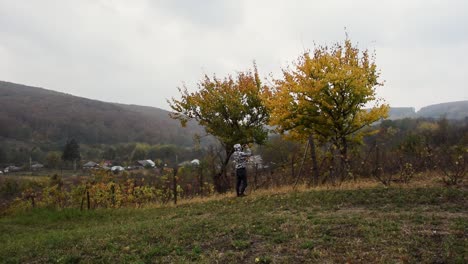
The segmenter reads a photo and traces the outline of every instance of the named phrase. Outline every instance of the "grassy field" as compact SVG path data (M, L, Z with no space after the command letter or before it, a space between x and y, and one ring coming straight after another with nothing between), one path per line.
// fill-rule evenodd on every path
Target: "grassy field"
M438 187L390 188L372 187L346 190L309 190L289 193L259 192L243 198L236 198L227 196L202 202L196 202L173 206L138 209L124 209L85 211L73 210L53 211L43 209L0 218L0 261L6 263L165 263L183 263L190 262L213 263L396 263L466 263L468 259L466 251L467 244L468 219L466 189Z

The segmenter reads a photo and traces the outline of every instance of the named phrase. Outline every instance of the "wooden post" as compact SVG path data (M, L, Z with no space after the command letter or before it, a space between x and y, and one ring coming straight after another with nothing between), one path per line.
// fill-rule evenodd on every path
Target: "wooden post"
M317 158L315 142L313 135L311 134L308 139L310 148L311 149L312 169L312 178L310 182L308 183L312 182L314 186L317 186L319 182L319 172Z
M90 197L89 192L90 191L86 190L87 202L87 209L90 210Z
M173 180L173 187L174 203L176 206L177 202L177 167L176 165L174 169Z
M254 180L254 189L256 190L258 187L258 165L259 164L255 163L255 167Z
M293 152L291 159L291 178L294 179L295 177L295 152Z
M297 185L299 181L299 179L301 176L302 169L304 165L305 160L308 150L310 143L311 142L307 141L305 151L304 150L304 155L300 166L299 171L294 184L293 189L295 190Z
M111 192L112 206L115 207L116 200L115 199L115 187L114 183L111 187Z
M203 187L204 187L203 184L204 186L203 179L203 169L200 165L199 169L200 171L199 170L200 176L200 196L203 197L203 190L204 192Z

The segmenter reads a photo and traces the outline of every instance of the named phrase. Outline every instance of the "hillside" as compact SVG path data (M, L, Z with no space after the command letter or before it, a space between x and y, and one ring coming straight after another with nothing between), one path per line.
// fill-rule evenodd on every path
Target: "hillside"
M417 113L413 107L391 107L389 113L389 119L396 120L394 119L411 118L432 118L437 119L442 117L446 117L448 119L458 120L465 119L468 115L468 101L458 101L454 102L450 102L438 104L431 105L421 108Z
M466 247L468 215L466 209L466 189L435 187L384 188L378 187L343 190L334 189L284 193L255 193L243 198L226 197L205 202L193 202L176 206L164 206L160 208L116 209L81 211L77 209L47 210L33 210L17 215L0 218L0 258L6 263L253 263L466 263Z
M167 111L158 108L110 103L88 99L39 88L0 81L0 139L7 140L14 140L26 142L63 142L68 138L76 138L80 143L89 144L109 144L129 142L145 142L151 144L163 144L192 145L193 133L202 131L202 128L190 123L187 129L181 127L178 121L170 119Z
M395 120L396 119L411 118L415 117L416 113L415 108L411 107L391 107L389 111L389 119Z
M453 102L437 104L424 107L420 109L417 113L417 117L426 117L439 118L444 116L448 119L463 119L468 117L468 101L456 101L458 102Z

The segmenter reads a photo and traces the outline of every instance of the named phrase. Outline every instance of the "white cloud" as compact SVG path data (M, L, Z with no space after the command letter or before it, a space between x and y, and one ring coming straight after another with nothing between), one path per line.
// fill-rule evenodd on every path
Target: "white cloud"
M295 59L305 49L312 49L315 44L330 44L344 39L345 26L352 40L358 42L360 48L375 49L379 66L387 85L379 92L391 105L420 107L432 103L468 99L463 84L464 73L468 67L467 57L468 45L468 4L463 1L268 1L188 1L90 1L18 1L0 0L0 79L57 90L100 100L149 105L168 109L166 99L178 95L176 87L185 82L192 88L203 75L215 73L221 76L251 67L254 58L262 73L279 73L280 69Z

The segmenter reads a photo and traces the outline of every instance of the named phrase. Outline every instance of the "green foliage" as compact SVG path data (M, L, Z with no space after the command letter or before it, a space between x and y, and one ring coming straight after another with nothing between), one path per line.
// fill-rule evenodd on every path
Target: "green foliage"
M147 158L148 151L150 147L149 145L145 144L137 144L131 154L131 159L132 161L143 160Z
M76 161L81 159L80 150L80 149L79 145L75 139L71 139L70 141L69 139L64 147L62 156L62 160L67 161Z
M111 146L109 146L105 148L101 156L101 158L105 159L106 160L115 160L117 157L117 155L115 147Z

